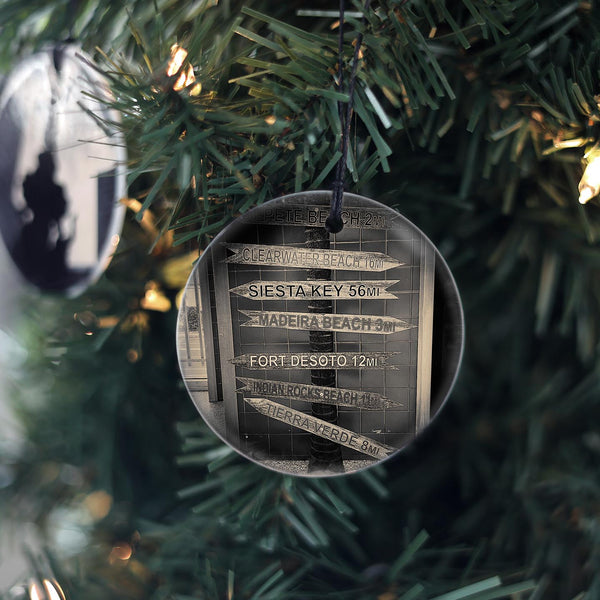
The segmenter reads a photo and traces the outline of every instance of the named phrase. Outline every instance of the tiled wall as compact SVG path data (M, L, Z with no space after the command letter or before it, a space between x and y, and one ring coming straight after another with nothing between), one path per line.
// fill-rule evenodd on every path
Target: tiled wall
M387 335L364 333L336 333L335 352L359 351L400 352L389 362L398 368L385 370L363 369L337 370L337 387L368 390L402 403L402 407L383 410L367 410L340 406L338 425L394 447L401 447L414 437L416 384L417 332L416 328ZM405 292L397 299L355 299L333 301L335 314L357 314L396 317L418 326L419 256L421 237L416 231L402 223L388 230L346 229L332 239L331 249L386 253L408 264L381 272L332 271L332 280L400 280L390 290ZM248 319L239 310L308 312L308 301L298 300L257 301L230 294L235 355L259 352L310 352L308 331L240 326ZM243 394L237 393L241 449L263 458L307 458L309 434L283 423L260 414L243 401ZM243 236L234 241L256 244L303 246L305 238L304 227L260 224L246 227ZM256 280L306 280L307 269L232 264L228 264L230 288ZM312 383L309 369L255 370L237 366L236 376L305 383ZM285 405L310 414L310 402L273 399ZM344 457L363 458L360 453L344 448Z

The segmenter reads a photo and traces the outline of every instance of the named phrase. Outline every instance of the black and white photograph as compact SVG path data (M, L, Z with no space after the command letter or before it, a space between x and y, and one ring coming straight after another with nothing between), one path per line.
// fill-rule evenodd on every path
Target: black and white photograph
M430 421L442 404L458 369L462 347L462 314L458 295L450 273L428 238L395 211L366 198L346 193L342 215L344 230L332 237L325 228L331 194L324 192L300 193L269 201L240 218L214 240L199 260L187 284L180 307L177 342L180 366L186 386L200 413L215 432L244 455L278 471L304 475L349 473L384 460L411 442ZM436 278L441 291L436 296Z

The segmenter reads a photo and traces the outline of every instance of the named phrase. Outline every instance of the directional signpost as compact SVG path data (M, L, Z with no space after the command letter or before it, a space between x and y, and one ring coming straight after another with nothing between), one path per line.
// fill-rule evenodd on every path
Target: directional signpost
M397 450L396 448L383 444L349 430L288 407L264 398L243 398L246 402L260 413L328 440L332 441L363 453L373 458L380 459L385 458Z
M281 225L324 228L329 212L329 206L304 205L291 207L284 206L268 208L252 217L251 222L256 224L269 225ZM386 230L392 228L397 219L389 210L373 209L367 209L355 207L344 207L341 216L344 227L348 229L373 229Z
M435 251L428 240L402 216L378 203L346 193L342 216L344 230L331 236L323 226L329 213L330 192L307 192L268 202L242 216L233 227L222 232L202 255L197 268L201 271L186 288L185 307L196 315L196 329L182 321L185 367L191 376L186 381L203 415L213 418L213 428L239 450L257 460L284 462L287 458L293 470L302 461L304 473L319 472L339 473L348 465L386 458L429 422L435 264ZM208 400L204 404L190 379L199 372L206 372ZM191 355L201 342L198 331L203 331L205 349L200 360Z
M383 317L375 315L345 315L266 311L241 310L240 312L251 319L241 324L245 327L273 327L289 329L313 331L332 331L388 335L416 327L406 321L393 317Z
M259 353L245 354L232 358L231 362L236 365L256 370L297 369L333 369L338 370L362 368L375 369L397 370L401 367L389 363L391 359L404 355L400 352L348 352L344 353L334 352L328 353L318 352L306 353Z
M230 292L249 299L258 300L297 300L330 299L334 300L349 299L397 299L402 293L416 293L412 291L388 291L389 288L398 283L398 280L355 280L351 281L330 282L310 281L255 281L232 288Z
M358 408L369 410L381 410L389 408L403 408L402 403L390 400L374 392L346 389L289 382L276 381L252 378L238 377L244 386L237 391L248 392L253 395L258 395L288 400L298 400Z
M227 258L228 263L281 267L290 267L314 269L329 269L359 271L371 271L380 272L406 265L401 261L380 252L369 252L329 249L317 249L275 245L264 245L237 243L226 243L225 247L235 253Z

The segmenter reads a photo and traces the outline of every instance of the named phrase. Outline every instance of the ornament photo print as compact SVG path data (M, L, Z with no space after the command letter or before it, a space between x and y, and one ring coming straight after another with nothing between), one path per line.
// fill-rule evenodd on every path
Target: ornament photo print
M214 432L241 454L266 467L286 474L322 476L353 472L386 459L411 442L438 412L452 388L458 370L463 348L463 316L458 291L446 263L425 235L397 212L371 199L344 193L342 232L331 236L325 228L332 192L317 191L287 195L256 207L225 228L202 254L186 285L179 312L176 341L181 372L190 395L200 413Z
M125 212L119 201L126 193L125 169L126 157L125 144L118 130L119 115L102 103L111 96L105 81L76 45L60 44L21 60L4 79L0 95L0 230L4 248L22 278L41 290L61 292L69 296L77 295L100 276L117 246Z

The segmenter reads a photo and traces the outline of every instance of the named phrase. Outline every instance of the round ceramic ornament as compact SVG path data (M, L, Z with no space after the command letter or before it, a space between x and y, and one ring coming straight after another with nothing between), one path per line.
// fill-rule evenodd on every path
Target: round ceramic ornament
M446 263L425 235L397 212L371 199L344 193L342 232L330 236L325 227L332 192L318 191L288 195L266 203L246 213L221 232L201 255L183 292L176 339L182 377L197 408L212 429L240 453L266 467L295 475L333 475L355 471L385 460L410 443L430 422L447 398L458 371L463 345L463 316L458 291Z
M117 202L125 193L125 147L115 125L120 117L100 100L109 98L109 91L103 78L74 45L66 44L36 53L18 64L4 79L0 95L0 230L3 243L22 277L40 289L59 291L71 296L81 292L103 272L118 242L124 216L124 208Z

